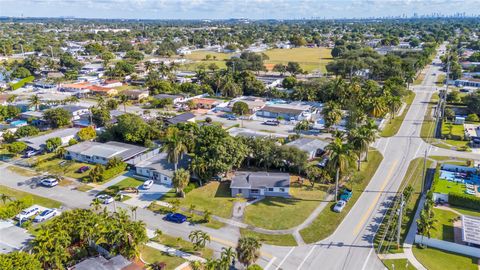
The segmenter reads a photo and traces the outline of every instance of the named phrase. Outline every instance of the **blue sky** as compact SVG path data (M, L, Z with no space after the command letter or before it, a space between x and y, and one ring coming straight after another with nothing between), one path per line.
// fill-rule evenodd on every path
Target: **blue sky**
M216 19L233 18L269 19L327 18L356 18L394 16L437 13L445 14L462 13L479 15L480 11L480 0L344 0L0 0L0 16L50 17L69 16L81 18L119 18L142 19Z

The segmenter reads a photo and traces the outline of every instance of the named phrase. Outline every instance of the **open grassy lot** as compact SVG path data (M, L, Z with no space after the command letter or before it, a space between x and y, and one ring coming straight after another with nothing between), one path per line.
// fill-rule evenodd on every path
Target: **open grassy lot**
M326 195L326 190L328 187L324 185L317 185L312 188L308 182L302 185L299 183L291 181L290 194L292 198L266 198L247 207L245 211L244 220L247 223L257 227L276 230L292 228L302 223L320 203Z
M425 268L432 270L478 270L478 266L477 263L478 259L457 254L432 248L425 248L425 249L414 247L413 252L418 261L420 261Z
M172 190L163 196L160 200L168 202L178 199L180 202L180 206L188 209L192 205L196 206L195 210L202 211L209 210L213 214L221 217L228 218L231 216L234 202L236 198L232 198L229 187L230 181L218 182L213 181L206 184L187 193L185 198L178 198L175 193L175 190Z
M31 177L39 175L39 174L34 171L24 168L18 166L10 165L12 166L8 166L6 169L17 174L27 177Z
M300 231L302 237L306 243L312 243L325 238L332 234L345 217L356 202L365 188L368 184L376 171L383 158L383 156L376 150L371 150L369 154L369 163L362 163L360 174L363 176L363 182L355 185L353 192L353 195L349 202L341 213L332 212L333 207L335 203L333 202L328 205L313 222L310 226Z
M144 245L140 248L140 255L143 260L147 263L151 263L162 262L166 264L166 270L173 270L177 268L179 266L186 261L186 260L179 257L169 255L169 254L160 251L151 247Z
M45 207L56 208L60 207L61 203L57 201L47 198L38 196L25 192L0 185L0 194L4 194L16 199L21 199L25 201L30 204L37 204ZM0 205L4 203L0 201Z
M240 232L242 236L244 236L253 237L257 239L261 242L265 244L281 246L296 246L297 244L293 236L294 235L289 234L275 235L264 234L251 231L247 229L240 229Z
M441 179L439 179L439 180L435 186L434 191L434 192L447 194L450 192L464 193L466 188L464 184L458 183L453 182Z
M289 62L297 62L300 64L301 68L309 72L316 70L320 70L322 73L326 73L326 64L332 60L331 49L322 47L318 48L314 48L300 47L302 48L282 49L273 49L263 52L270 58L264 62L267 64L271 64L273 65L281 63L282 64L286 64Z
M398 131L399 130L402 123L415 97L415 93L414 92L410 92L408 96L406 96L404 100L406 104L406 106L403 111L401 115L396 117L395 118L390 120L385 120L389 122L387 122L379 136L386 137L390 137L395 135Z
M435 126L435 120L433 116L432 115L433 111L433 107L437 104L439 97L437 93L436 93L434 94L433 94L427 108L426 114L425 114L421 129L421 136L426 142L431 143L434 134Z
M413 187L414 191L411 196L410 200L406 204L405 209L406 209L403 226L401 232L401 244L402 244L411 225L414 220L414 216L418 206L418 202L420 195L422 183L423 158L416 158L410 162L407 172L402 181L401 185L405 187L409 185ZM382 249L383 253L397 253L402 251L402 249L397 249L396 242L389 241L386 239L382 243ZM375 246L379 246L381 238L385 235L385 229L386 223L389 217L390 212L387 212L384 221L377 232L375 240ZM431 160L427 160L426 166L428 168L432 167L433 163Z
M89 171L81 173L77 173L78 169L84 166L88 166L92 169L92 165L90 164L78 162L71 160L66 160L58 158L53 158L55 159L38 162L34 169L37 171L47 172L51 174L57 174L73 178L80 180L89 174Z
M454 236L453 219L460 217L451 211L439 209L433 209L435 216L436 221L434 225L434 229L431 232L431 238L434 238L446 241L454 242Z
M214 253L212 249L206 247L197 251L195 251L192 243L180 237L175 237L168 235L163 234L150 239L153 241L185 252L193 254L197 254L205 258L212 258Z
M382 261L387 268L387 269L392 270L413 270L417 269L410 264L409 264L407 259L389 259L385 260L382 260Z

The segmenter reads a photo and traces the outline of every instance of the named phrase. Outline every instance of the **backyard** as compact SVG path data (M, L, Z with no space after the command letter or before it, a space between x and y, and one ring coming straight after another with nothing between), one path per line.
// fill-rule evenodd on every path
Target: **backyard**
M439 239L446 241L454 242L454 229L453 224L454 220L460 216L450 211L436 208L433 210L435 215L435 219L434 228L431 232L431 238Z
M436 249L431 247L422 249L423 248L414 247L413 252L418 261L426 268L430 270L478 270L478 259Z
M459 125L456 125L450 122L444 122L442 125L442 133L441 135L444 139L441 141L443 144L450 145L450 147L455 147L457 151L458 150L468 150L469 141L468 140L464 140L465 135L464 126L463 124Z
M292 228L302 223L323 200L324 196L325 197L328 186L316 184L313 189L308 181L307 181L302 184L293 181L291 176L291 183L290 192L291 198L285 198L275 197L265 198L247 207L245 212L244 221L249 224L258 227L275 230L287 229Z

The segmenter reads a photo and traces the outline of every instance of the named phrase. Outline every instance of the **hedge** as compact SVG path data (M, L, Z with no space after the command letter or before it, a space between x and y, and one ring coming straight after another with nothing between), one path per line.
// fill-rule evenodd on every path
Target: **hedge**
M102 181L105 181L110 179L116 176L126 170L127 164L122 162L118 166L105 170L102 175Z
M448 200L450 205L456 206L473 209L476 210L480 210L480 198L471 195L459 193L451 192L448 195Z
M27 83L28 83L32 82L35 78L34 76L30 76L25 78L24 78L19 81L15 83L10 84L11 89L13 90L17 90L17 89L22 87Z

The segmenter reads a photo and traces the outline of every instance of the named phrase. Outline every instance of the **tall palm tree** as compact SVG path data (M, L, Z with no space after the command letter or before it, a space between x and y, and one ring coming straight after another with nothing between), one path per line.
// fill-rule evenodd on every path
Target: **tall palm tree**
M17 96L18 95L12 95L8 97L7 100L8 103L12 103L16 100Z
M104 97L103 96L99 96L97 102L98 107L102 107L106 104L104 103L106 102Z
M344 176L350 167L354 159L354 154L351 145L343 142L341 138L335 138L330 144L326 146L326 150L330 153L330 160L328 166L330 170L335 172L335 178L336 182L335 187L335 200L339 199L338 198L338 186L340 178Z
M190 164L190 169L200 180L200 185L202 185L202 178L204 181L207 177L207 173L208 167L206 160L198 156L194 156L191 163Z
M173 185L176 189L178 194L182 197L185 197L185 193L183 190L188 186L190 178L190 172L182 168L174 172L172 180Z
M253 263L259 258L260 254L261 243L255 238L251 237L241 237L238 241L236 249L238 260L247 267Z
M169 127L166 131L164 137L164 143L162 147L162 151L167 152L167 157L168 161L174 164L174 170L177 171L178 162L182 159L183 154L187 152L187 147L185 143L183 138L182 133L177 127Z
M100 200L97 198L95 198L90 204L90 205L92 209L92 210L96 211L100 210L102 204Z
M37 95L33 95L29 97L29 105L34 107L36 112L37 111L38 111L40 104L41 106L41 101L39 97Z
M433 230L435 230L435 222L437 221L434 217L433 212L432 210L430 214L425 208L421 210L419 219L417 221L417 225L419 233L422 235L422 243L423 241L423 237L425 236L429 238L430 238L432 229Z
M136 215L137 209L138 211L138 206L131 206L130 208L132 215L132 219L133 217L135 221L137 217Z
M188 237L192 243L195 250L198 250L203 248L206 246L207 242L210 242L210 237L206 232L199 230L195 230L191 232Z
M126 103L127 103L129 99L128 96L122 94L122 95L119 96L120 102L121 105L122 103L124 110L125 113L126 111Z
M391 115L391 119L394 119L397 112L400 108L402 104L401 98L397 96L394 96L389 99L389 106Z
M222 269L226 269L228 270L230 266L235 259L236 258L236 254L233 248L231 247L227 247L229 248L222 247L222 249L220 259L220 268Z
M4 203L2 204L6 204L7 199L8 201L12 201L13 199L12 197L6 194L0 194L0 200Z
M361 132L361 128L354 128L356 129L351 129L348 134L348 141L349 141L358 157L357 162L357 170L360 171L361 160L363 153L364 153L369 150L368 149L370 141L363 135L365 134Z
M340 123L342 116L342 110L341 112L340 107L337 103L331 102L327 102L324 107L322 111L322 112L325 122L326 127L329 128L334 125Z
M362 135L368 141L368 145L369 144L375 141L378 130L378 127L373 119L369 119L361 128L360 131ZM368 161L368 146L365 150L365 161Z

